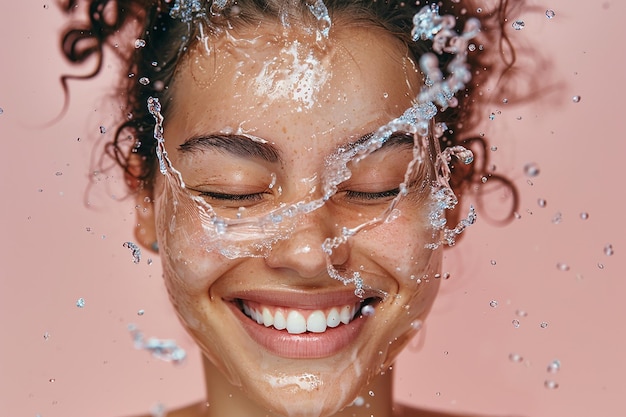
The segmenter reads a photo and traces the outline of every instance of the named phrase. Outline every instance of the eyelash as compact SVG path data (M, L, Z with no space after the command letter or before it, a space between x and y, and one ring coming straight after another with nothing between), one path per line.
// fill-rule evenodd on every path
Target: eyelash
M346 197L350 199L361 200L376 200L389 198L397 196L399 192L399 188L394 188L396 189L387 190L380 192L365 192L346 190L345 193Z
M263 198L264 193L242 194L233 194L209 192L202 192L198 195L216 200L250 202L260 202ZM366 201L385 199L395 197L399 194L399 188L394 188L396 189L387 190L380 192L364 192L348 190L345 191L345 195L348 199L357 200L368 200Z
M207 197L211 199L217 200L230 201L253 202L262 201L264 193L242 194L229 194L225 193L205 192L200 192L199 195L203 197Z

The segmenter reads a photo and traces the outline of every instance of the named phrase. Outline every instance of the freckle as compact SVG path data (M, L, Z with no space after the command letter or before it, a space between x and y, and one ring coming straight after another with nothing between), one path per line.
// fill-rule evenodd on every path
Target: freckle
M285 133L287 132L286 126L283 126L282 128L282 132Z

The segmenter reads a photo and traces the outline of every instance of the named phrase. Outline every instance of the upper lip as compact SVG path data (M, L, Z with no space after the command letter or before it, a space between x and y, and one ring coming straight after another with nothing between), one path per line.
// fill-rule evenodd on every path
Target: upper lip
M261 304L302 309L306 310L323 309L334 307L340 305L349 305L370 298L381 298L379 292L375 291L366 291L364 298L358 298L351 287L347 287L339 291L334 291L314 292L310 290L249 290L233 292L228 297L224 297L225 301L233 302L239 300L249 300Z

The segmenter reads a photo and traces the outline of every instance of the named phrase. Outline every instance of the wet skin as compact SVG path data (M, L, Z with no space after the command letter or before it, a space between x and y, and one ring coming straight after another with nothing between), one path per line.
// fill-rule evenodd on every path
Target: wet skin
M337 193L323 207L302 217L288 239L277 240L264 257L226 258L197 237L198 220L178 215L176 228L171 232L168 222L173 212L171 193L165 190L168 179L158 173L153 193L154 211L139 218L140 240L158 237L168 292L180 319L204 353L209 407L189 408L172 415L249 416L281 415L298 416L362 415L392 416L389 365L426 316L437 294L441 252L423 248L433 238L428 219L428 198L416 192L401 200L399 218L358 234L332 252L331 261L339 271L360 271L367 286L385 292L369 291L365 297L375 308L375 315L366 318L357 313L361 305L352 288L328 277L322 245L325 238L339 235L342 226L353 226L382 212L394 196L412 157L411 145L403 142L382 148L353 167L352 177L340 185ZM237 40L217 39L210 55L200 47L190 51L170 87L173 101L165 120L166 148L173 164L182 174L189 192L202 197L222 216L234 218L242 205L249 213L262 213L279 204L318 195L327 157L402 114L412 104L422 80L401 42L376 28L335 27L325 52L316 48L312 35L267 24L249 33L232 33ZM305 318L317 310L327 314L335 307L355 306L355 318L323 332L292 333L255 322L242 306L267 308L270 313L295 311ZM371 408L348 406L359 395L365 397ZM255 142L241 151L233 150L232 141ZM253 141L240 136L241 131L263 140ZM217 145L215 141L196 138L227 137Z

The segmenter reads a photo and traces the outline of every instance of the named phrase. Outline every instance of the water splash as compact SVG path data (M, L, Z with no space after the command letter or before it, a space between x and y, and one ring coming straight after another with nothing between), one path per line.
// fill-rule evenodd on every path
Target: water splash
M123 247L130 249L132 256L133 259L133 263L137 264L140 262L141 258L141 250L138 245L132 242L125 242L124 244L123 242Z
M182 175L172 165L166 152L161 105L157 98L150 97L147 103L149 111L155 120L154 137L157 143L156 152L160 172L168 178L173 177L173 182L165 181L167 191L171 196L171 212L161 220L174 233L179 215L194 217L204 233L192 236L208 251L216 250L227 258L266 256L274 243L289 238L296 226L299 218L320 208L337 192L338 185L351 177L349 164L357 163L385 144L396 132L404 132L414 137L413 158L408 166L398 194L381 214L354 227L341 227L341 235L325 239L322 248L327 258L328 272L330 277L355 286L355 294L362 297L366 290L360 271L338 271L331 262L333 251L358 233L383 223L392 221L400 215L397 205L406 195L414 177L427 161L434 161L434 167L427 177L433 182L426 189L430 194L431 205L429 218L434 242L424 244L425 248L434 250L443 245L454 245L456 237L476 221L475 207L470 207L467 216L451 229L446 227L445 211L455 207L458 201L449 185L451 159L456 158L466 165L474 161L471 151L459 146L440 151L438 141L446 127L433 121L437 113L458 104L455 96L472 78L466 61L469 42L481 29L478 19L468 19L461 34L455 32L456 20L452 15L440 16L436 4L423 7L413 18L414 26L412 33L414 40L432 40L433 52L424 54L418 62L425 76L425 84L414 101L414 105L405 111L403 115L378 129L369 139L346 152L337 153L329 158L322 182L322 196L316 199L311 197L292 203L284 203L264 214L245 216L239 212L236 218L219 217L205 199L180 191L186 188ZM189 24L196 23L203 39L205 16L201 0L175 0L169 15ZM327 9L322 0L312 0L306 5L320 23L318 35L327 39L331 24ZM445 74L439 67L437 55L445 52L453 55ZM215 4L217 8L227 7L227 0Z
M168 362L172 362L176 364L180 364L185 360L186 356L185 350L179 347L174 340L151 338L145 339L142 332L133 324L129 324L128 329L131 334L135 348L139 350L143 349L151 353L154 357Z

